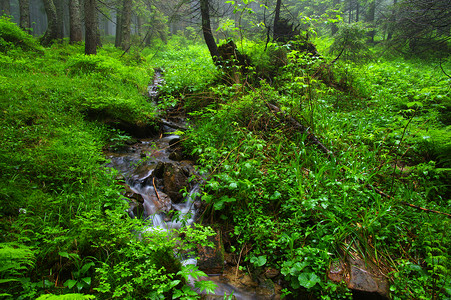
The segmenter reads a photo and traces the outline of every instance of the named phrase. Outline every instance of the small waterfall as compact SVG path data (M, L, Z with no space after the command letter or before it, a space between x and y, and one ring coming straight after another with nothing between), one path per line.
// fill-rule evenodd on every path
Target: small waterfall
M130 206L128 213L133 218L142 216L149 224L146 231L169 231L192 225L195 221L197 212L196 210L195 201L200 191L200 183L191 184L187 182L188 193L184 200L179 203L174 203L168 195L171 191L166 190L164 171L158 169L162 165L186 167L182 162L169 158L180 137L169 133L178 130L186 130L186 125L182 119L168 120L161 119L161 126L164 136L144 139L125 150L105 154L112 161L107 166L112 167L122 173L125 181L124 185L127 191L125 196L129 198ZM221 281L220 276L200 278L196 280L211 280L217 284L216 296L234 295L235 299L269 299L259 297L254 293L248 292ZM153 84L148 89L149 95L155 104L158 100L159 87L164 83L161 70L156 70ZM181 264L185 266L190 265L197 265L197 260L192 257L180 257ZM195 280L191 277L190 284L194 289ZM187 163L192 169L191 175L195 172L192 163ZM142 213L135 213L134 210L140 207Z

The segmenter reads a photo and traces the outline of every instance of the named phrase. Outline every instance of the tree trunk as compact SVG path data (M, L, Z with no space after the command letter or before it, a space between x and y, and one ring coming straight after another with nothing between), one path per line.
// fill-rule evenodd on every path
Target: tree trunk
M69 5L70 27L70 44L80 42L83 40L82 32L81 11L81 7L80 0L69 0Z
M355 22L359 22L360 12L360 5L358 1L356 1L356 11Z
M143 24L145 24L145 22L143 18L143 17L138 15L137 18L137 35L141 38L142 38L144 34L142 28L143 30Z
M370 26L374 29L368 32L368 36L370 37L372 43L373 41L374 43L375 29L374 31L375 23L374 25L375 16L376 2L377 1L373 0L369 3L369 7L366 16L366 20L364 20L372 25Z
M51 45L52 41L53 41L57 39L57 18L56 9L53 0L43 0L44 4L45 12L46 12L48 25L45 33L41 40L41 44L45 46Z
M0 16L4 14L9 15L10 15L10 0L0 0Z
M393 27L396 20L396 16L395 12L397 1L398 0L393 0L393 6L391 15L388 27L388 33L387 40L391 40L393 35Z
M215 64L219 63L219 55L217 46L212 33L210 20L209 5L209 1L207 0L200 0L200 4L202 21L202 30L204 38L210 53Z
M97 14L96 13L96 0L84 0L85 16L85 54L88 55L92 54L95 55L97 47L97 31L96 24L97 26L96 18Z
M121 10L119 9L117 9L116 14L116 30L115 43L115 47L118 48L121 46L122 40L121 32L122 24Z
M130 48L131 26L132 4L132 0L124 0L123 3L122 16L121 29L121 33L122 37L121 46L122 50L123 50L128 52Z
M349 9L348 16L348 24L351 24L353 15L352 14L354 5L353 7L353 0L349 0L349 4L348 11Z
M20 27L24 30L28 32L30 31L30 11L29 0L19 0L20 20Z
M276 4L274 21L273 30L273 40L277 41L280 37L280 33L279 35L280 29L280 16L281 0L277 0Z
M64 21L63 23L64 15L63 0L53 0L55 5L56 11L56 27L57 31L56 35L58 39L63 39L64 37Z

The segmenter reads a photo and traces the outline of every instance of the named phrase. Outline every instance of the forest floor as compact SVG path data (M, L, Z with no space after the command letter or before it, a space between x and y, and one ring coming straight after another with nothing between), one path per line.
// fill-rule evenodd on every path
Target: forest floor
M0 184L0 276L1 296L10 299L29 299L69 293L80 299L143 298L197 298L187 283L190 278L206 275L192 266L182 266L172 253L188 253L199 245L206 247L220 224L225 252L241 274L281 285L281 294L293 298L307 295L313 299L357 298L358 285L349 280L359 270L373 270L377 287L382 287L377 278L383 278L387 285L377 292L393 299L448 299L451 295L450 176L451 164L450 81L435 60L382 58L359 65L343 61L327 67L327 59L305 55L272 45L264 52L264 45L248 42L239 45L240 51L250 55L255 68L242 73L219 70L212 64L206 47L175 36L165 49L146 49L123 55L113 47L105 45L96 56L85 56L81 45L56 44L45 50L28 36L20 36L20 42L2 45L0 56L0 142L2 146L0 156L1 179ZM205 181L199 196L204 204L202 224L181 229L169 239L165 232L145 230L147 223L126 217L128 205L116 171L105 167L104 149L121 147L157 133L161 112L181 104L192 126L180 135L186 155L196 159L197 171ZM149 103L147 87L156 67L163 69L165 81L157 107ZM207 280L196 285L210 293L214 287ZM280 57L286 57L285 65L273 64ZM448 60L441 65L444 70L451 70ZM131 234L142 231L141 241ZM314 136L329 153L317 145Z

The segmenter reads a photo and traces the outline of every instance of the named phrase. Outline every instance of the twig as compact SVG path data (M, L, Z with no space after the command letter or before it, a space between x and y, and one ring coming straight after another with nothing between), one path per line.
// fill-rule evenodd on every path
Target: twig
M446 213L430 209L421 207L404 201L400 201L401 204L424 211L429 212L440 214L444 215L450 218L451 218L451 214ZM366 187L373 190L377 193L384 197L389 199L393 199L393 197L387 194L381 190L369 184L367 184Z
M238 273L240 261L243 250L244 250L245 244L241 247L243 248L241 249L239 257L236 268L235 276L236 278Z
M413 114L409 120L404 128L401 138L396 150L399 150L404 138L406 132L409 125L414 118L416 114L417 110L415 110ZM395 156L395 162L392 175L392 184L390 194L392 190L393 190L395 181L395 176L396 168L398 161L398 156L396 151Z
M447 77L451 79L451 76L446 73L442 65L442 59L440 59L440 67L442 71Z
M429 212L440 214L444 215L450 218L451 218L451 214L446 213L438 211L425 208L412 204L403 201L399 202L404 205L424 211Z
M152 181L155 193L160 203L162 203L158 193L157 190L156 186L155 185L155 177L153 177L153 181Z

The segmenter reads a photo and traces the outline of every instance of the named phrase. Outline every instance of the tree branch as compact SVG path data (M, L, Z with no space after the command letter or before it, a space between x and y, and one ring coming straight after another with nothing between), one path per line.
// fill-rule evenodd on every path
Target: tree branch
M442 71L447 77L451 79L451 76L446 73L442 65L442 58L440 58L440 67Z

